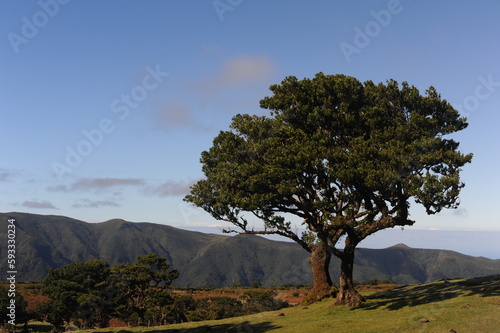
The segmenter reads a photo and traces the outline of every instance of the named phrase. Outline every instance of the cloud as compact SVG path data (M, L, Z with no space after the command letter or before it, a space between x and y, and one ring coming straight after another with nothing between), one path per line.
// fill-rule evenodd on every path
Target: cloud
M49 186L47 187L47 191L52 192L68 192L69 190L67 186L63 185L58 185L56 186Z
M468 210L465 208L460 208L453 210L452 213L454 216L461 217L468 217Z
M145 185L145 181L143 179L133 178L83 178L78 180L70 186L62 185L54 186L50 186L46 189L51 192L68 192L82 190L95 190L97 191L116 187L129 186L140 186Z
M260 56L240 55L226 60L216 74L204 78L196 85L199 90L205 93L215 93L235 86L250 85L257 85L265 83L272 79L276 70L275 64L267 56Z
M0 182L10 182L11 180L10 178L15 175L15 172L9 171L5 169L1 169L0 167Z
M83 203L77 203L72 205L73 208L97 208L105 206L108 207L119 207L120 205L115 202L110 200L96 201L92 201L88 199L82 199Z
M47 201L40 201L42 202L36 201L26 201L22 203L22 206L27 208L46 209L57 209L54 205Z
M223 67L223 71L219 78L222 83L227 85L242 84L253 84L263 82L268 80L271 78L274 71L274 66L271 60L267 57L262 56L258 57L253 57L245 55L241 55L241 56L230 59L226 61Z
M151 186L145 189L146 194L150 195L154 195L162 197L173 196L184 196L190 192L190 188L193 183L178 182L170 181L170 180L158 186Z
M160 129L171 130L179 128L190 128L194 130L205 130L206 126L197 121L193 115L191 109L186 106L181 102L173 102L158 108L157 112L155 114L155 128Z
M157 196L161 197L174 196L182 196L188 194L191 186L194 182L175 181L169 180L159 185L148 184L144 179L134 178L82 178L69 185L64 185L50 186L46 189L51 192L65 192L88 191L98 192L104 190L112 189L127 186L135 186L139 188L143 194L150 196ZM75 203L73 207L78 208L106 206L118 207L119 205L114 201L109 200L93 201L84 198L81 203ZM121 194L118 192L114 192L115 196Z
M97 189L95 190L124 186L131 186L144 185L145 181L143 179L133 178L85 178L80 180L73 184L73 188L78 189Z
M205 131L210 129L210 123L218 113L226 114L227 110L233 113L245 106L257 107L263 91L268 88L275 76L277 67L269 57L243 54L228 58L211 67L213 71L206 73L198 74L198 77L185 79L172 88L168 102L160 103L156 106L151 119L154 123L154 129L170 130L181 129L186 129L194 131Z

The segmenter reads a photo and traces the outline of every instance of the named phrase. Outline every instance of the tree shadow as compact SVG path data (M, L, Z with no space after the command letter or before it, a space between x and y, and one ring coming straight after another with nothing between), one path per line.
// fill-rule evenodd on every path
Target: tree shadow
M219 332L250 333L254 333L267 332L276 329L280 328L280 326L275 325L270 322L264 322L255 324L251 324L247 321L240 323L221 324L211 325L205 325L193 328L179 329L170 329L158 331L151 331L147 333L203 333L208 332L212 333Z
M245 333L262 333L281 328L281 326L274 325L270 322L266 322L256 323L251 324L247 321L240 323L219 324L209 325L203 325L198 327L190 328L176 328L160 330L146 330L147 333L216 333L220 332Z
M40 324L36 324L30 323L26 326L26 330L29 332L49 332L53 331L54 328L53 325L47 323ZM23 330L24 332L24 327Z
M414 286L406 286L393 289L389 291L379 292L366 297L368 301L352 309L361 309L370 310L385 307L389 310L397 310L407 306L415 306L425 304L438 302L454 298L460 296L471 296L478 295L482 297L500 296L500 275L476 278L464 280L441 280L436 282Z

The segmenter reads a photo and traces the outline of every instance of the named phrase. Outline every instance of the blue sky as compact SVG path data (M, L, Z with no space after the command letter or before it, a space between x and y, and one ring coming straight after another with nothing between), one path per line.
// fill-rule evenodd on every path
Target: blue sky
M497 174L499 159L498 135L500 87L499 1L493 1L324 1L260 0L150 1L43 0L37 1L2 0L0 4L0 108L1 115L0 164L0 210L63 215L91 222L120 218L132 221L146 221L186 227L225 225L181 201L191 184L202 177L199 159L201 151L208 149L219 131L227 129L233 115L239 113L268 114L259 108L259 100L270 94L268 87L288 76L311 77L318 72L352 75L362 81L382 82L391 78L413 84L423 92L431 85L469 120L470 128L454 136L461 142L461 151L474 153L474 161L463 169L462 177L467 186L462 191L460 209L427 217L421 208L413 207L411 211L417 229L500 231L500 223L496 209L500 180Z

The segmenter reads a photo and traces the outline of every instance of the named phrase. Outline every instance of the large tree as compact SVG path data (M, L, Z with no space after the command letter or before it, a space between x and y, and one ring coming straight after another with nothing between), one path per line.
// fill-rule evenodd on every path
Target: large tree
M410 199L424 206L428 214L434 214L445 208L457 208L459 191L464 185L459 178L460 167L471 161L472 154L465 155L458 151L459 143L448 136L467 127L466 119L460 117L459 113L431 87L422 96L415 87L392 80L377 85L370 81L362 83L350 76L319 74L312 79L298 80L294 77L287 77L281 84L270 86L273 95L260 101L261 107L272 111L270 116L237 115L233 119L230 131L223 131L214 139L212 148L202 153L201 162L205 178L193 185L186 200L204 209L217 219L227 221L239 227L243 233L277 234L290 238L311 253L310 260L314 278L311 300L328 294L331 282L328 270L331 254L341 259L341 273L336 304L357 305L362 299L353 286L353 268L355 248L366 237L382 229L415 224L409 217ZM299 217L308 231L300 234L294 231L291 216ZM264 222L264 230L254 230L251 214ZM341 238L344 242L343 248L335 247Z

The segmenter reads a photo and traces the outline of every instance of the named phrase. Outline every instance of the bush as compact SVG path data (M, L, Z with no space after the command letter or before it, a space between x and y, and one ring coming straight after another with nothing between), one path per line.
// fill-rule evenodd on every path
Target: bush
M272 291L260 290L249 290L242 295L241 298L244 304L247 313L256 313L266 311L272 311L281 309L290 305L286 302L281 300L274 299Z
M197 314L197 303L195 299L191 296L181 296L179 297L175 297L172 306L171 311L168 317L168 321L172 323L181 323L189 321L196 321L203 320Z
M227 318L244 315L245 314L244 309L242 302L234 298L228 297L213 297L211 298L206 298L197 300L196 305L196 310L192 312L191 320L215 320Z
M250 287L253 288L259 288L261 287L261 283L257 281L253 281L250 283Z

